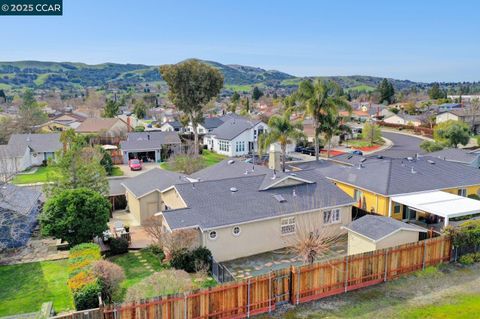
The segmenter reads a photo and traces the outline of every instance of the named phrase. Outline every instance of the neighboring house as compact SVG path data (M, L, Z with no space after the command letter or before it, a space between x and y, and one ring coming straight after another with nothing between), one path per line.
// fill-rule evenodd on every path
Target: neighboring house
M143 160L145 162L160 162L165 160L181 146L181 141L177 132L171 132L151 131L149 132L132 132L127 134L127 140L120 142L120 148L122 152L124 164L128 164L128 160L135 158Z
M257 120L253 121L234 114L233 114L222 117L223 123L218 127L209 133L205 135L203 144L217 153L232 157L246 155L253 152L256 152L258 136L267 132L269 127L261 121Z
M224 119L223 118L213 117L204 117L203 122L198 124L197 127L197 133L201 135L209 133L224 123ZM188 132L193 132L193 127L190 122L189 124L184 131Z
M343 227L348 230L348 255L358 254L376 250L388 248L419 241L427 233L426 229L412 224L406 223L387 217L371 215L366 215Z
M60 141L60 133L52 133L48 134L12 134L7 145L0 145L0 173L3 179L7 178L15 174L15 173L23 171L33 166L39 166L43 164L49 159L55 157L55 153L62 148L62 144Z
M73 113L63 114L48 121L40 126L40 131L45 132L53 132L64 131L70 129L75 129L87 118L81 115Z
M459 205L463 204L462 198L473 194L480 195L480 171L473 167L428 156L419 157L418 159L366 158L360 156L349 159L358 158L357 162L344 161L343 165L323 163L300 163L295 165L296 169L304 167L308 169L318 166L317 170L323 174L356 201L355 206L364 211L391 217L401 220L420 220L427 223L439 223L443 221L448 222L443 215L448 215L445 211L440 215L438 210L430 212L421 211L401 202L406 202L400 197L417 193L424 194L427 201L430 192L442 191L445 196L445 201L453 200L446 193L455 194ZM467 216L469 212L457 212L461 215ZM473 214L477 209L469 204ZM445 205L439 209L449 208Z
M477 151L472 151L456 148L449 148L427 154L425 155L429 156L442 159L448 161L460 163L478 168L480 168L480 153Z
M18 248L26 245L31 236L34 229L38 223L37 217L40 212L40 201L41 193L26 187L19 187L8 184L2 184L0 188L0 252L4 249Z
M420 116L404 114L392 114L387 117L383 118L383 122L391 124L408 125L419 126L422 124Z
M184 175L168 171L158 168L153 168L135 177L127 179L120 184L125 188L125 194L128 205L128 210L132 215L135 221L140 225L145 224L146 221L157 213L165 209L165 204L164 204L161 192L171 186L178 183L184 183L188 181Z
M165 132L176 132L180 133L180 134L184 132L184 130L183 125L179 122L181 121L174 120L176 121L167 122L163 123L160 127L160 131Z
M192 229L198 232L199 244L210 249L216 261L220 262L258 254L291 246L302 232L322 232L324 227L328 228L328 232L341 232L340 226L350 223L352 199L315 171L307 171L294 175L273 176L269 174L247 175L216 180L208 180L191 183L178 184L162 192L162 197L168 209L161 211L163 227L168 231Z
M463 106L462 104L458 103L445 103L445 104L429 106L428 109L431 110L435 111L436 113L440 113L449 111L457 109L461 109Z
M467 108L463 108L459 109L455 109L441 113L436 116L436 123L438 124L449 120L460 121L468 124L473 132L476 133L480 132L480 110L474 110Z
M75 129L76 132L82 134L92 134L97 135L102 138L107 142L119 141L120 139L124 138L131 129L131 127L124 121L118 118L87 118L84 122Z

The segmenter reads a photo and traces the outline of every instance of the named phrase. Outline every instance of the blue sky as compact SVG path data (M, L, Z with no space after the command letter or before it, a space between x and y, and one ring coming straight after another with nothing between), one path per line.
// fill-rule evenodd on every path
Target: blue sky
M480 1L406 0L397 1L381 0L344 1L340 0L265 0L249 1L231 0L163 1L137 0L133 1L113 0L64 0L64 15L60 17L12 17L0 16L0 28L2 35L0 47L0 61L25 60L70 61L90 63L107 62L157 64L172 63L193 57L229 64L242 64L280 70L297 76L318 75L374 75L421 81L480 81Z

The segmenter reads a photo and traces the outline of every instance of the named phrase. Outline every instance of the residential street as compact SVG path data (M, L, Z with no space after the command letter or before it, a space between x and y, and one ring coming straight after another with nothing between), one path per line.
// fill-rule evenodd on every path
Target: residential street
M382 136L392 141L394 145L387 150L376 153L374 155L381 155L396 158L403 158L411 156L412 158L417 153L421 154L425 153L419 146L423 139L416 137L404 134L391 132L382 131Z

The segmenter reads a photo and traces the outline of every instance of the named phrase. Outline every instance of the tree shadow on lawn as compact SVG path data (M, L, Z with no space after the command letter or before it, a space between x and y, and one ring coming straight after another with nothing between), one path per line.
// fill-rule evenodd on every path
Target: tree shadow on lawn
M41 304L44 302L52 301L56 311L73 309L73 303L71 295L67 285L68 273L67 275L68 268L66 259L58 261L52 261L28 263L23 264L0 266L0 316L34 312L40 310Z

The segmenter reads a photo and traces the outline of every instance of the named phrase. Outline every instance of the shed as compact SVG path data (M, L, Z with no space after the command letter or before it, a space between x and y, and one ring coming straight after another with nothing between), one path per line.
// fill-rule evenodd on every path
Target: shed
M416 225L410 224L387 217L372 215L366 215L358 219L343 227L348 231L348 255L357 254L396 246L419 241L421 233L427 233L427 230Z

